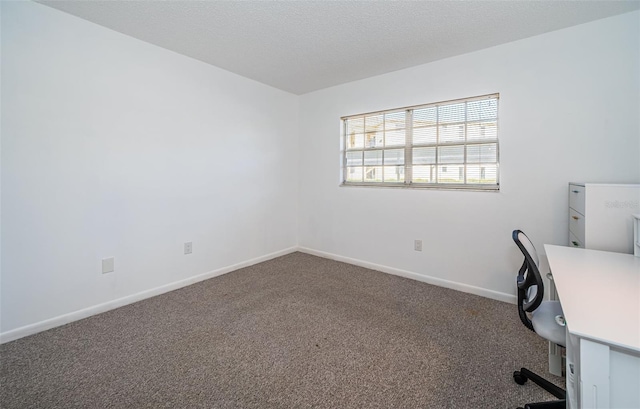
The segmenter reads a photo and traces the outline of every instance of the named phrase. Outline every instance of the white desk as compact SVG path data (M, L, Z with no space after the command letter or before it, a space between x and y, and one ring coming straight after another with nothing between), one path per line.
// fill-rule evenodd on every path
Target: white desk
M567 399L569 408L640 408L640 258L633 255L551 245L545 245L546 254L567 324Z

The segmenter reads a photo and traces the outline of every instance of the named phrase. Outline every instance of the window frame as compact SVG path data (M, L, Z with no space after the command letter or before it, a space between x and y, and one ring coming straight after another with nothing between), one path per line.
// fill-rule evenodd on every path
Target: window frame
M500 191L499 109L499 93L484 95L410 106L346 116L341 117L341 186L348 187L382 187L450 190L491 191ZM362 133L363 139L362 148L348 149L347 121L377 115L393 114L400 112L405 112L405 141L403 145L389 146L384 143L380 146L366 147L367 130L363 128ZM366 169L365 160L365 152L372 151L378 151L382 152L391 149L404 149L404 182L368 181L347 181L348 164L347 157L348 152L363 152L362 166L363 180ZM413 113L417 110L442 106L459 104L465 102L464 121L442 123L438 117L435 123L429 126L415 127L421 129L434 126L436 134L436 143L414 143L413 133L414 129ZM480 145L495 144L495 161L496 183L471 183L467 182L468 173L466 167L470 165L479 165L479 174L487 170L481 166L483 162L468 162L467 146ZM432 165L436 175L436 182L415 182L413 176L413 168L420 165L414 164L412 156L414 147L434 148L436 159ZM476 101L496 99L496 114L494 119L486 120L468 120L468 111L465 103ZM486 139L468 140L468 124L475 124L494 121L496 135L494 139ZM463 163L438 162L440 148L447 146L463 146ZM445 142L440 140L440 130L441 126L460 125L464 124L464 141ZM464 179L462 183L455 183L437 182L438 170L444 167L457 168L464 173ZM382 165L374 165L384 170L384 161ZM383 124L383 135L387 132Z

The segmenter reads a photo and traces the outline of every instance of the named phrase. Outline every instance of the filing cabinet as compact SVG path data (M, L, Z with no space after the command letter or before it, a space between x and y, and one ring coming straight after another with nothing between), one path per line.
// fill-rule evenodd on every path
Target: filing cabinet
M624 253L633 253L634 249L633 226L633 214L640 212L640 185L625 184L569 183L569 246Z

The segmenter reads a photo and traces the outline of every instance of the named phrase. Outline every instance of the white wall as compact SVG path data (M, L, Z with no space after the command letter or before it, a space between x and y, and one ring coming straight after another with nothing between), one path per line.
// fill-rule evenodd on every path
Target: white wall
M62 322L59 317L75 318L138 297L216 272L292 250L298 242L306 250L398 271L444 284L472 286L489 296L513 294L513 274L521 259L509 237L512 229L523 228L541 249L542 244L567 242L567 181L640 182L640 36L637 12L297 97L114 32L39 4L28 2L1 2L2 39L1 208L0 333L13 337ZM339 188L339 116L489 93L500 92L501 189L500 193L354 188ZM116 272L100 274L101 258L116 257ZM181 252L185 241L194 241L194 254L185 257ZM424 240L424 252L413 252L413 239Z
M569 181L636 183L640 181L640 73L640 13L635 12L432 63L311 93L301 97L300 122L299 245L317 253L396 269L443 284L479 287L476 292L492 296L487 290L504 294L507 300L514 292L514 276L522 258L510 237L513 229L519 228L528 233L541 253L543 243L566 244L568 239L567 220L567 185ZM501 189L499 193L478 192L340 187L340 116L486 94L499 92ZM424 251L418 253L413 250L413 239L422 239Z
M2 255L1 332L6 333L59 316L106 303L223 268L290 249L297 243L297 97L115 32L39 4L28 2L2 2ZM100 259L115 256L115 273L101 275ZM183 256L183 242L193 241L193 255Z

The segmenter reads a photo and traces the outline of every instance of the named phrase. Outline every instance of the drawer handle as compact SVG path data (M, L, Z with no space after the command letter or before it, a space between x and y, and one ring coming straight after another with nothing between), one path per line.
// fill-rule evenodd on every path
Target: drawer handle
M576 193L576 194L580 193L580 191L574 190L572 190L572 193Z
M579 220L579 217L577 216L573 216L571 217L575 220Z

